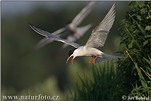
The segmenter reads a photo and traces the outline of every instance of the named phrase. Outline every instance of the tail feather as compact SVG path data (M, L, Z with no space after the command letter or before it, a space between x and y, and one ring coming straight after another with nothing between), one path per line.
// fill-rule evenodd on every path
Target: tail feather
M95 62L97 62L95 63L104 61L108 60L119 59L123 57L119 56L114 56L105 54L101 57L96 59Z

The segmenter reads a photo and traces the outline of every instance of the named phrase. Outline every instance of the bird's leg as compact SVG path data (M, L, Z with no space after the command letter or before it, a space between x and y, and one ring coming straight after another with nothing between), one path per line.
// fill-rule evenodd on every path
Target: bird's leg
M93 63L94 59L94 55L92 55L90 61L89 59L89 63Z
M97 57L92 56L92 57L89 61L89 63L94 63L97 58L102 56L95 56Z
M71 61L73 65L74 63L74 57L72 55L72 60Z
M93 64L97 58L101 57L102 56L96 56L93 60Z

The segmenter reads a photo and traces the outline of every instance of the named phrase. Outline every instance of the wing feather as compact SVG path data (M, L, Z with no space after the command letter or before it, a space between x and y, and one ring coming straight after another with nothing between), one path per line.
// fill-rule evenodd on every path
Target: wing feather
M89 14L96 3L96 1L91 1L87 6L83 8L77 16L73 19L72 23L74 26L78 26L85 17Z
M61 42L67 44L76 48L80 47L78 46L80 45L73 42L67 41L69 40L65 40L61 38L60 38L57 36L52 34L37 27L35 27L35 26L30 24L30 27L36 32L41 35L47 37L45 38L49 38L49 40L52 40Z
M37 27L32 24L29 24L29 25L31 28L33 30L37 33L43 36L47 37L52 34L48 32L41 29Z
M76 43L70 41L57 37L50 37L51 39L57 41L67 44L76 48L78 48L80 45Z
M85 46L90 47L95 47L95 48L104 46L106 39L110 29L111 29L112 26L114 22L115 18L115 4L113 4L113 5L105 17L99 25L99 26L96 27L92 32L92 33Z

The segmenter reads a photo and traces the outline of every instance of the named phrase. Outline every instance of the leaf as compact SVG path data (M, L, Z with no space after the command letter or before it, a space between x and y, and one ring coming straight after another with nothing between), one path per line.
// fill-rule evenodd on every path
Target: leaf
M139 78L143 87L146 88L148 87L147 82L145 80L144 76L143 76L141 71L140 68L139 68L137 63L136 63L128 52L127 50L126 52L130 58L133 62L137 71Z
M139 16L138 14L137 19L141 21L142 19L140 15Z
M146 46L144 45L148 44L148 40L147 40L143 42L143 46Z
M148 69L151 73L151 58L149 56L149 59L143 58L150 66L149 69L148 67L145 68L148 68Z
M140 68L139 69L137 64L135 64L136 69L138 73L141 83L144 88L145 88L149 87L147 86L147 82L145 80L144 76L143 76L141 71Z
M144 37L146 38L150 38L151 36L151 35L147 35L147 36Z
M129 14L130 18L135 22L141 32L144 33L144 29L143 28L133 17Z
M133 46L134 40L132 40L130 44L127 46L130 48L134 47Z
M151 30L151 26L147 26L146 25L145 30Z
M140 10L141 14L145 14L148 10L145 8L143 8Z

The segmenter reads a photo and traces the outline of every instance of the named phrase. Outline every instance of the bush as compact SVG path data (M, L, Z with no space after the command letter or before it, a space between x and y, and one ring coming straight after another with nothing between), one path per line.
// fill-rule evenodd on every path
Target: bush
M149 2L135 2L137 1L129 3L129 7L128 12L127 11L126 17L122 22L122 28L123 30L121 34L121 44L120 49L122 54L124 54L125 58L124 60L120 61L119 62L119 66L123 68L122 72L124 73L124 84L128 89L127 88L127 93L133 95L134 91L140 92L142 96L149 96L150 94L151 88L150 86L151 74L150 76L151 70L151 27L150 23L151 19L151 3ZM141 90L140 90L137 88L141 88ZM135 95L136 96L137 96L136 92ZM140 96L140 94L137 95Z

